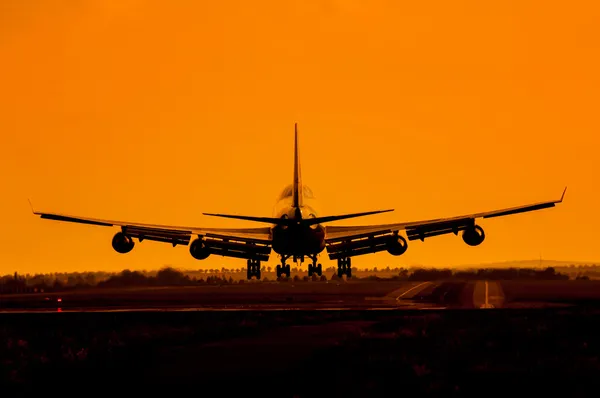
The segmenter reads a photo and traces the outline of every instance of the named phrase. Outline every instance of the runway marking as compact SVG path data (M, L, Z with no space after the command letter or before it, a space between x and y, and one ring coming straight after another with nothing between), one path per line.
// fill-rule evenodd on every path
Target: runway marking
M485 282L485 303L480 306L480 308L494 308L494 306L490 304L489 303L489 285L487 279Z
M397 301L404 296L410 292L420 287L421 286L428 284L429 284L433 283L429 281L425 282L423 282L411 288L400 295L396 297L396 299Z

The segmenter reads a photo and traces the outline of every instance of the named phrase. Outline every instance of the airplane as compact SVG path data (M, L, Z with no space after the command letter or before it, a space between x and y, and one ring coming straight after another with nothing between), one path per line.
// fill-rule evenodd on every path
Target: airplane
M322 275L322 265L316 260L325 249L330 260L337 260L338 277L352 278L351 258L357 256L388 250L391 255L398 256L404 254L408 247L408 242L451 233L457 236L460 231L463 241L470 246L478 246L485 240L484 229L476 223L476 219L498 217L553 207L563 201L566 192L565 188L560 199L508 208L453 217L387 224L346 226L323 225L335 221L394 211L389 209L346 214L321 216L317 214L314 193L302 180L298 140L298 126L295 122L294 140L293 182L283 189L277 200L272 217L211 213L202 215L258 222L268 226L249 228L211 228L146 224L133 222L104 220L70 215L35 211L32 205L32 212L44 219L121 228L112 238L112 246L116 252L126 254L134 248L136 238L140 242L147 240L170 243L174 247L178 245L188 245L191 256L198 260L206 259L211 255L247 259L247 279L261 279L261 262L268 261L272 250L280 256L280 263L276 268L277 278L290 277L291 273L287 260L292 258L294 263L303 262L305 256L311 260L308 269L309 276ZM400 232L406 232L406 239Z

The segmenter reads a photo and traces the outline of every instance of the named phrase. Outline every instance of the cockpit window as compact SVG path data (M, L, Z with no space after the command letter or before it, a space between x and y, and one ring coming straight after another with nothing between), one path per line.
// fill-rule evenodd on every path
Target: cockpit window
M284 188L279 197L279 200L281 200L287 197L293 196L292 195L292 185L290 184Z
M308 186L304 185L303 188L303 192L305 197L310 198L314 198L313 192L312 191Z
M287 186L283 189L283 190L279 196L278 200L282 200L288 197L291 197L293 192L293 188L291 184ZM313 192L312 191L307 185L303 185L303 191L304 197L309 198L314 198Z

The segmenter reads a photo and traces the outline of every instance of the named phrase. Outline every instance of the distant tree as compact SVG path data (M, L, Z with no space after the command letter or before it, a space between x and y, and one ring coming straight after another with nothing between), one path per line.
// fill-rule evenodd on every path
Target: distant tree
M166 267L158 271L156 277L157 282L162 285L178 285L185 284L190 281L188 276L183 274L182 272L170 267Z
M90 272L91 273L87 273L85 277L85 284L92 286L95 286L97 283L96 279L96 275L94 273Z
M67 286L75 286L77 283L77 279L75 275L69 275L67 278Z
M553 275L557 272L556 271L554 267L548 267L547 269L546 267L545 273L549 275Z
M268 267L267 268L267 272L271 273L272 271L272 267L270 266Z

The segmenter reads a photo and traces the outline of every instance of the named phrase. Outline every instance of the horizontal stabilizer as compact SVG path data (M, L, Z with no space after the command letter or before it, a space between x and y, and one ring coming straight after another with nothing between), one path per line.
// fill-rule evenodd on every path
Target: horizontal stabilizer
M203 215L210 216L225 218L237 219L251 221L267 223L271 224L284 225L289 223L289 220L277 218L267 217L246 216L240 215L220 214L210 213L203 213Z
M299 220L296 220L283 218L261 217L225 214L203 213L205 215L226 218L237 219L258 222L280 225L289 225L298 223ZM381 210L366 212L346 214L333 216L329 216L305 219L301 220L300 222L305 225L311 225L345 219L358 217L381 213L393 211L393 209L386 210Z
M303 221L304 224L312 225L317 224L334 221L364 216L382 213L389 212L393 211L395 209L388 209L386 210L381 210L365 212L357 213L346 214L333 216L328 216L312 218L304 220Z

